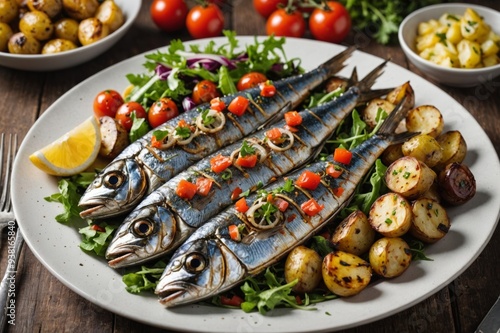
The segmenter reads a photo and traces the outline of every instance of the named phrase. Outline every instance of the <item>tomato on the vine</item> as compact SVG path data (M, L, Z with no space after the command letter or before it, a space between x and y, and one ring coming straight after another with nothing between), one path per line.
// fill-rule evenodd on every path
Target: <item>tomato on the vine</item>
M113 117L114 118L118 109L124 102L124 100L121 95L117 91L113 90L104 90L97 95L94 100L93 104L93 108L95 116L99 118L105 116Z
M164 97L159 99L159 100L152 104L148 112L148 121L151 127L155 128L159 126L169 120L179 115L178 107L173 100L169 98Z
M198 82L194 88L192 94L192 98L195 104L200 104L208 102L217 97L220 97L221 95L217 88L217 85L211 81L207 80L203 80Z
M186 17L188 13L188 8L184 0L154 0L150 8L150 14L155 24L161 29L165 31L170 32L180 30L185 27Z
M266 29L267 35L283 36L288 37L301 37L304 35L306 28L306 24L301 12L297 10L290 12L284 9L278 9L271 14L268 19L266 23Z
M329 9L325 10L317 8L312 13L309 19L309 26L311 33L315 39L335 43L339 43L344 40L349 33L351 28L351 18L346 8L341 3L334 1L328 1L327 5Z
M130 131L133 121L131 116L134 111L136 118L146 118L147 116L145 109L142 105L133 101L123 103L117 111L115 118L127 131Z
M278 5L286 6L287 2L287 0L253 0L253 4L255 9L259 14L265 18L269 17L273 12L279 8Z
M218 6L212 3L205 5L195 5L188 13L186 20L186 24L189 34L194 38L203 38L219 36L224 28L224 17L222 12Z
M237 84L237 88L239 91L247 89L254 87L263 82L266 82L267 80L266 76L264 74L257 72L251 72L242 76L239 80Z

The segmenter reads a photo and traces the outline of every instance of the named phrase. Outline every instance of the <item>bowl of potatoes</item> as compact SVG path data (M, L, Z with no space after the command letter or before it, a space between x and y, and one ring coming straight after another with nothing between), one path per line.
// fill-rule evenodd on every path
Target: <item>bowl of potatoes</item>
M141 4L140 0L30 0L0 0L0 66L29 71L50 71L68 68L81 64L101 54L113 46L128 30L132 25L139 12Z
M459 3L447 3L425 7L414 12L407 16L400 25L398 36L401 47L409 61L428 77L442 84L457 87L471 87L486 83L500 75L500 12L486 7L471 4Z

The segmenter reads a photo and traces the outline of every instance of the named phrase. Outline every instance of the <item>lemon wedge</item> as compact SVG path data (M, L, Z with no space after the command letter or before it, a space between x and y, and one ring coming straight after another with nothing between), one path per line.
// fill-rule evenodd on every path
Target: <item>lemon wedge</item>
M73 129L50 144L35 152L29 156L32 163L37 167L50 175L61 176L69 176L77 174L84 171L93 164L98 155L101 143L101 139L99 123L96 118L92 116Z

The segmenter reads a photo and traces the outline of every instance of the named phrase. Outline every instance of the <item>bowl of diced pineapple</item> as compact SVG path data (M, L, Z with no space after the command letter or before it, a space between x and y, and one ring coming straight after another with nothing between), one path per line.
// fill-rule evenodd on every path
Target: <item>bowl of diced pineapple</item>
M457 87L471 87L486 83L500 75L500 12L483 6L461 3L447 3L425 7L414 12L407 16L400 25L398 36L400 44L406 56L412 64L427 76L440 83Z

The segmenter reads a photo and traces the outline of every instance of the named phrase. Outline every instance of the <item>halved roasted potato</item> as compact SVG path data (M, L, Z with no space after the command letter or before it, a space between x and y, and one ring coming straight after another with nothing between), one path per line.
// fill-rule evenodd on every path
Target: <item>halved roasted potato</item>
M377 199L372 205L368 216L368 220L372 228L384 236L389 237L399 237L405 234L410 229L412 217L410 204L402 195L395 193L386 193Z
M437 202L431 199L425 198L419 198L413 202L412 207L413 216L412 225L410 231L412 235L423 242L433 243L444 237L447 233L450 227L450 222L446 210Z
M405 156L392 163L388 168L385 175L385 180L388 187L391 191L398 193L410 200L416 199L428 190L435 181L437 176L435 172L424 163L411 156Z
M444 121L441 113L435 106L427 105L423 105L414 109L409 112L406 118L406 127L409 132L418 132L421 134L426 134L431 136L435 138L443 131L444 125Z

